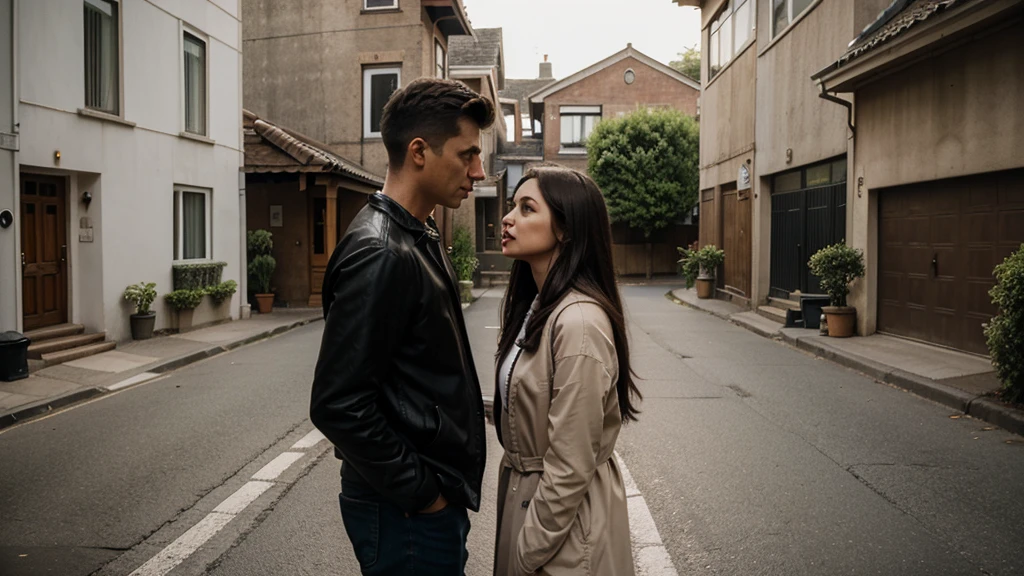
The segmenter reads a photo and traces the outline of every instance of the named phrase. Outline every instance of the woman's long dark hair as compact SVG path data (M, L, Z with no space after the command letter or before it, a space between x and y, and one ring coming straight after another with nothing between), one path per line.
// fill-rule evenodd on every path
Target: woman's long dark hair
M562 235L560 252L550 270L539 297L538 308L527 323L522 349L536 353L542 334L542 328L558 304L569 291L574 289L595 300L611 320L618 363L617 393L623 422L636 421L639 413L632 400L642 400L631 369L627 333L622 304L615 278L612 253L610 221L604 199L596 183L588 176L575 170L559 167L538 167L528 171L516 185L516 192L527 180L536 179L543 198L551 210L553 228ZM538 292L529 264L518 260L513 263L508 288L501 307L501 333L498 346L497 359L503 358L511 349L520 330L527 311Z

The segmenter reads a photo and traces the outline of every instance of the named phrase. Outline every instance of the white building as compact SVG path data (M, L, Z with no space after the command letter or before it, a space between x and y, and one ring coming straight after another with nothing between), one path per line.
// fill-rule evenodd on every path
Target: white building
M0 229L0 329L25 331L47 325L77 323L114 341L129 339L129 304L121 297L126 286L142 281L157 282L157 329L170 327L174 315L161 296L172 290L172 265L179 262L226 261L223 279L237 280L240 288L231 301L230 314L236 319L242 312L244 297L244 203L239 176L242 157L241 29L239 0L0 0L0 210L11 210L14 225Z

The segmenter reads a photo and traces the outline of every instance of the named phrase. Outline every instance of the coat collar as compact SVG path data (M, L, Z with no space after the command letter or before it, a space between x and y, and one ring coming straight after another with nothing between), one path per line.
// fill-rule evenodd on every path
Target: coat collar
M370 206L382 212L398 225L412 234L416 237L417 243L425 237L439 242L440 236L436 224L432 216L428 216L426 224L421 222L396 201L378 191L367 200Z

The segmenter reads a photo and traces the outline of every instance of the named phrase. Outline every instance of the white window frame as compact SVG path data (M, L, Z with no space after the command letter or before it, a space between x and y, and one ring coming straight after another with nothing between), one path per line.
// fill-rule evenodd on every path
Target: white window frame
M89 107L85 101L85 96L83 93L83 108L89 110L124 118L124 66L123 33L123 8L121 0L110 0L108 1L116 7L116 17L117 53L117 110L113 112L99 108ZM83 0L83 9L85 4L89 4L96 6L97 2L90 0ZM84 22L83 25L83 57L85 52L84 39ZM85 72L83 62L83 73Z
M193 135L208 137L210 133L210 120L211 66L210 41L209 36L180 21L178 39L179 37L179 46L178 53L179 57L180 107L180 125L182 134ZM186 104L187 96L185 92L185 64L184 49L186 33L203 42L205 59L204 66L205 77L204 132L200 133L192 132L187 130L186 115Z
M212 247L213 243L212 208L212 189L181 185L174 185L174 218L173 227L174 236L173 263L193 263L209 261L213 259ZM187 259L183 258L184 223L182 193L195 193L205 195L205 237L206 241L204 257Z
M364 138L380 138L382 133L371 131L371 115L372 93L372 85L371 81L372 76L386 74L397 74L397 89L402 88L401 67L397 66L396 67L376 68L364 68L363 73L363 134Z
M560 152L578 153L580 151L585 151L585 143L579 142L567 143L563 142L562 125L562 119L567 116L576 116L581 117L581 123L586 122L582 118L592 117L596 117L594 124L596 126L603 116L602 106L596 105L565 105L559 107L559 125L560 129L559 138ZM585 123L580 125L585 131Z
M709 82L720 74L739 54L756 41L756 31L757 9L756 0L728 0L717 15L713 18L708 26L708 38L707 77ZM736 45L737 35L737 7L748 3L748 15L750 19L750 30L746 41L740 45ZM720 41L722 35L721 30L723 26L729 26L729 46L725 49ZM727 23L719 22L723 19L728 19ZM718 68L714 69L717 63Z
M434 43L434 69L436 74L439 67L441 68L441 74L439 78L448 78L448 64L447 51L438 39L435 38ZM439 64L438 57L439 53L441 61Z
M391 5L389 6L369 7L367 0L363 0L363 11L388 10L395 10L399 9L399 0L393 0Z

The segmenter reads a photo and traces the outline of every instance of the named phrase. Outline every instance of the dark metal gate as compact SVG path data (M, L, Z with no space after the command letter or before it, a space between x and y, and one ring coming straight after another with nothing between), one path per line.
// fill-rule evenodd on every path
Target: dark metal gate
M770 296L788 299L790 292L799 291L804 294L816 294L821 292L818 278L810 273L807 263L811 255L826 246L845 240L846 181L838 183L772 195Z

